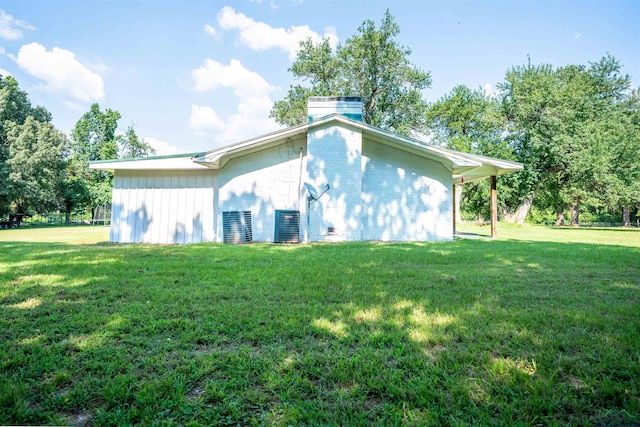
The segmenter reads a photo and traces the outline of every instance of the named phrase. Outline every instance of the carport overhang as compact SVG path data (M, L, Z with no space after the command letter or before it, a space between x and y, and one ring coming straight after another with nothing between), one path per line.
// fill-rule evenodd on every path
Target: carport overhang
M453 230L455 235L456 227L456 198L456 186L467 183L489 178L490 180L490 212L491 238L497 238L497 177L501 175L519 171L523 169L523 164L516 162L503 160L476 155L473 155L473 159L482 163L476 166L461 166L453 169Z

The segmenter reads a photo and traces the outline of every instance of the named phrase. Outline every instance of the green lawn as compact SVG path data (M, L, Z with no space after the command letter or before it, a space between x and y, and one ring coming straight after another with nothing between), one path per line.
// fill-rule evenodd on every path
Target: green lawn
M0 424L155 425L591 425L640 425L640 230L595 230L500 226L499 239L464 239L441 243L388 244L374 243L227 246L216 244L165 246L107 244L108 230L102 227L0 230ZM464 224L459 227L467 233L488 234L488 228Z

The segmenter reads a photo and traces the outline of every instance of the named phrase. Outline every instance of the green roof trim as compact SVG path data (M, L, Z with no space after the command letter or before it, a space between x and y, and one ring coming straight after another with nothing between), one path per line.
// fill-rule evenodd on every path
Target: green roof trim
M200 156L206 153L204 152L197 152L193 153L187 153L171 155L154 156L131 158L123 158L108 160L99 160L91 161L88 163L93 164L111 163L120 162L135 161L156 160L163 159L180 158Z

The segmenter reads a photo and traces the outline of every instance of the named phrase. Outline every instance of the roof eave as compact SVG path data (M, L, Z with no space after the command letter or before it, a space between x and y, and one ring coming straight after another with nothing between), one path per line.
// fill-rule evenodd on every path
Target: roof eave
M194 163L191 159L202 153L187 153L183 154L160 156L155 156L136 158L124 159L102 160L93 161L89 163L89 168L92 169L113 172L117 170L195 170L202 169L203 167Z

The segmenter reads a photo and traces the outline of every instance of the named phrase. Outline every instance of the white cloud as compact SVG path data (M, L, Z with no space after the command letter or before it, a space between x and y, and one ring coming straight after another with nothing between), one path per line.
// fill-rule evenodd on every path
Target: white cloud
M5 54L6 52L5 48L4 47L0 47L0 54Z
M14 40L19 39L23 37L23 30L30 31L36 30L36 28L30 24L24 21L15 18L11 15L4 11L5 10L0 9L0 38L10 40Z
M574 34L574 40L577 40L582 37L583 34L578 32Z
M308 26L292 26L288 29L282 28L274 28L263 22L258 22L241 13L236 12L231 6L226 6L218 13L218 22L221 28L225 30L238 30L243 43L254 50L265 50L274 48L279 49L288 53L291 60L295 59L296 53L300 42L309 38L317 42L321 41L322 36L309 28ZM338 41L337 33L334 27L327 27L323 36L329 38L331 44L334 48Z
M193 104L191 114L189 121L191 128L197 131L218 130L224 129L224 123L213 109L209 107L197 105Z
M277 124L267 116L273 103L268 98L261 100L252 99L247 102L240 102L237 108L237 112L231 114L223 121L211 107L204 106L192 105L192 114L190 118L190 125L198 133L212 136L217 144L227 144L237 142L261 135L275 130L279 128Z
M204 26L204 31L209 35L217 38L218 36L216 29L213 26L206 24Z
M0 76L11 76L11 74L8 70L1 68L0 69Z
M47 51L43 46L37 43L31 43L22 46L15 60L19 66L31 75L46 82L48 90L71 97L74 101L89 102L104 98L104 84L101 76L83 65L76 59L74 54L67 50L55 47L51 51Z
M221 113L208 106L192 105L191 115L189 121L190 127L198 132L213 135L218 143L228 143L235 142L269 132L278 128L275 122L269 118L269 113L274 101L269 96L275 89L260 75L245 68L239 60L233 59L227 66L211 59L207 59L202 67L192 71L192 77L194 81L194 89L198 91L211 91L221 88L231 89L238 102L236 111L230 109Z
M174 146L169 143L153 137L146 136L142 138L152 147L156 150L156 155L171 155L184 153L184 150L180 150L180 149Z
M232 88L237 96L241 98L250 97L260 97L265 96L274 89L267 81L258 74L245 68L238 59L232 59L228 65L224 65L211 59L207 59L203 67L198 68L192 71L192 77L195 83L194 89L198 91L203 91L212 90L221 87Z

